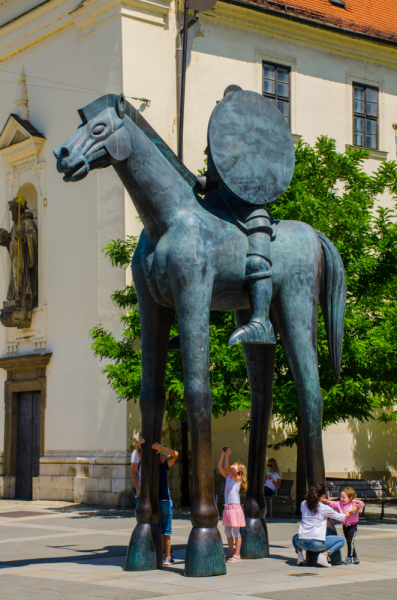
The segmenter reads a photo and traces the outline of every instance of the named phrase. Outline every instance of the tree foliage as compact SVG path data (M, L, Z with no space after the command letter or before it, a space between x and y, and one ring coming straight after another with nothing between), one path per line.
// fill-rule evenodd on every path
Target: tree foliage
M381 163L377 171L368 176L363 169L364 161L368 154L365 150L348 148L345 153L337 153L334 140L321 136L313 147L301 141L296 149L296 165L293 180L286 193L270 207L274 219L290 219L304 221L323 233L333 242L341 255L345 267L347 283L347 302L341 376L338 385L334 380L329 363L324 323L319 312L318 350L320 379L324 402L324 427L353 417L362 420L372 418L375 409L380 409L380 420L397 420L397 412L394 407L397 390L397 231L394 221L395 211L378 206L377 199L383 194L390 194L394 207L397 190L397 167L394 161ZM141 353L139 348L140 326L136 294L132 285L123 290L115 292L112 297L115 304L126 312L122 317L123 332L121 341L99 325L91 330L94 354L109 361L103 370L120 400L138 399L141 382ZM232 312L212 312L210 324L210 382L214 397L213 414L217 416L250 407L249 389L241 345L227 346L228 338L236 327ZM296 442L296 425L300 412L298 399L282 346L278 343L276 357L276 373L274 387L274 412L289 433L281 444L290 446ZM180 353L170 352L166 375L166 390L170 392L167 402L167 418L185 418L183 374ZM128 267L137 242L136 238L130 237L125 240L112 240L104 250L113 266L124 269ZM179 333L176 320L170 335Z

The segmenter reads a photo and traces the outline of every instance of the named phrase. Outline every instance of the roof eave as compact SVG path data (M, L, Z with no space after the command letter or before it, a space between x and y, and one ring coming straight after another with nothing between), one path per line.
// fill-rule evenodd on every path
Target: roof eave
M397 47L397 41L391 40L346 28L337 26L305 17L297 15L288 14L278 10L273 9L251 2L246 2L242 0L219 0L222 2L232 5L277 17L286 19L291 21L332 32L340 35L344 35L365 41L373 43L396 47Z

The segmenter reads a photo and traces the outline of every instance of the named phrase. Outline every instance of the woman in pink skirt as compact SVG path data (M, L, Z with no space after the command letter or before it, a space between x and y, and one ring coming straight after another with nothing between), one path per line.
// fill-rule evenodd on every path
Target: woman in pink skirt
M226 478L225 489L225 505L223 513L222 523L225 527L225 533L228 541L229 551L226 559L228 563L237 562L241 560L240 554L241 542L240 527L246 526L244 514L240 502L240 494L243 494L247 488L247 470L244 464L237 460L232 466L229 466L229 457L232 449L224 447L218 463L218 468L221 474ZM234 551L233 534L235 539L235 553Z

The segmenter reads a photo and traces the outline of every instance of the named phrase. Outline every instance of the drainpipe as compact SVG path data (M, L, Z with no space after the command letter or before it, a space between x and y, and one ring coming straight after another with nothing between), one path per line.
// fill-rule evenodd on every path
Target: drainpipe
M177 77L177 112L178 134L178 156L182 161L183 153L183 136L184 114L185 90L187 53L188 29L194 25L199 20L199 11L194 10L194 17L188 21L188 0L185 0L184 19L184 26L178 30L176 40ZM183 36L183 46L182 43L182 34Z

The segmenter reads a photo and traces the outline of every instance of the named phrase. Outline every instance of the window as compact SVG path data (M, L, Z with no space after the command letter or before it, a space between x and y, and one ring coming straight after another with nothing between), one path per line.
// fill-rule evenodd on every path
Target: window
M291 68L276 64L263 62L263 95L273 101L285 118L290 127L290 69Z
M353 145L374 149L378 149L378 100L379 90L376 88L357 84L353 84Z

